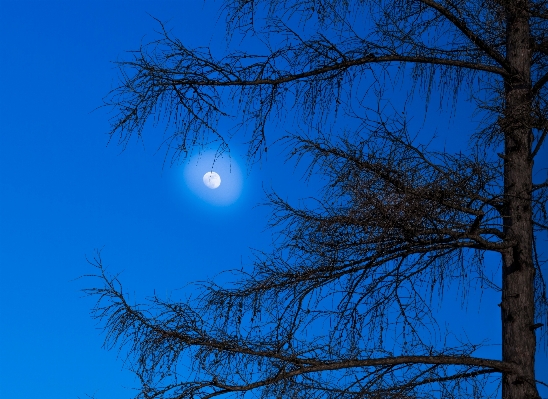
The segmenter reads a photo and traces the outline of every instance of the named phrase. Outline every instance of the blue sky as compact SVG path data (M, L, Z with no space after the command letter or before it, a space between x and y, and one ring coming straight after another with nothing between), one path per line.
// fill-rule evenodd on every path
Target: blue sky
M244 157L246 150L243 139L231 142L233 174L226 175L227 164L221 167L222 184L217 193L199 185L208 157L175 166L164 165L165 149L159 148L161 137L146 134L143 142L131 141L126 151L108 141L108 115L105 109L97 109L106 93L116 85L117 71L112 61L127 57L126 51L155 38L157 23L150 15L167 22L175 34L190 47L211 45L221 50L226 27L217 12L221 2L183 1L14 1L0 0L0 77L0 333L0 397L13 398L76 398L95 393L97 399L132 397L137 383L114 351L101 350L103 337L88 313L94 302L78 290L95 285L93 281L75 278L95 271L85 260L101 248L103 260L112 272L122 272L121 279L125 288L141 299L156 292L161 298L191 282L212 277L227 269L250 263L250 248L268 249L272 236L265 228L269 209L258 206L265 199L263 189L272 188L293 198L315 194L317 187L302 180L302 169L285 164L278 148L268 152L270 157L249 169ZM497 341L498 308L496 295L483 298L487 311L470 310L463 325ZM541 353L539 366L546 371L547 357ZM446 123L447 116L434 116L434 122ZM462 129L461 123L451 128ZM446 138L445 144L456 139Z

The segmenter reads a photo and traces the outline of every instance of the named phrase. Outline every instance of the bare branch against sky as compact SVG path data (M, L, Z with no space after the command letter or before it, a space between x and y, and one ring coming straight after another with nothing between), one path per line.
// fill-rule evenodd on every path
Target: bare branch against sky
M541 268L545 255L536 250L536 240L547 231L547 181L533 181L534 159L546 149L548 60L547 5L546 1L504 0L369 0L227 0L224 4L228 33L262 39L266 51L260 55L242 49L219 57L207 48L189 48L160 21L159 39L141 48L119 64L122 80L104 101L115 110L110 137L125 146L133 135L145 135L148 121L164 122L171 135L168 150L176 159L212 140L227 149L229 139L218 126L225 119L247 134L249 160L259 160L273 143L284 145L290 161L309 163L310 174L326 178L322 194L296 206L271 191L267 196L272 210L271 226L280 234L272 249L258 254L252 270L233 271L233 284L203 283L188 302L172 302L154 297L145 305L130 304L118 279L107 275L99 255L94 262L104 286L86 291L99 299L93 313L105 326L107 347L125 347L142 385L138 398L260 397L265 398L495 398L501 385L503 399L539 398L535 373L535 353L538 345L545 345L548 302ZM384 107L392 76L403 76L428 107L433 90L454 100L468 92L487 119L474 133L462 135L463 151L429 149L429 139L413 130L404 109ZM431 304L455 299L442 296L444 287L459 283L469 286L478 275L484 288L501 292L502 352L499 360L476 355L483 344L462 338L459 345L447 344L451 333L438 324ZM502 266L495 280L486 277L488 253L497 255ZM289 121L283 134L270 127L279 119ZM347 120L355 121L350 130L336 128ZM376 97L378 108L364 105Z

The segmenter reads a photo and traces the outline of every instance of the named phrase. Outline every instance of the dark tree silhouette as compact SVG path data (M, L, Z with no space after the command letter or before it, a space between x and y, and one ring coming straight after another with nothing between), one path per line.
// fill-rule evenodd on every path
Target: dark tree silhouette
M266 143L281 140L292 159L310 163L310 172L328 178L322 196L297 208L273 193L268 194L273 213L271 222L281 236L272 252L258 254L252 271L234 272L234 284L219 286L212 282L201 285L198 298L180 303L151 298L148 305L130 305L117 278L107 275L99 257L95 261L104 286L86 291L99 298L93 314L104 322L107 346L126 347L142 386L138 398L204 398L237 396L271 398L480 398L498 395L491 388L498 381L504 399L539 398L535 370L536 335L546 337L547 297L541 272L542 256L534 245L548 224L546 209L548 181L533 182L533 163L541 151L548 131L546 93L548 78L548 3L542 0L225 0L228 31L261 37L268 50L266 56L239 51L217 59L206 49L189 49L161 25L160 40L142 47L131 60L120 62L123 80L105 101L116 110L110 134L123 145L144 131L146 121L164 119L173 133L167 142L175 159L215 136L224 150L227 138L216 129L221 118L235 118L234 126L249 130L249 157L255 160L267 151ZM364 98L376 96L381 104L392 74L405 77L428 103L433 87L455 100L463 88L476 95L477 108L486 116L462 153L430 150L410 128L405 112L365 108ZM487 287L501 292L502 361L473 356L480 344L466 341L449 347L429 305L445 286L458 282L472 284L473 275ZM499 281L486 278L486 253L500 254ZM333 117L359 119L359 126L336 135L331 122ZM283 138L269 132L269 126L289 114L294 118ZM180 361L189 367L182 375Z

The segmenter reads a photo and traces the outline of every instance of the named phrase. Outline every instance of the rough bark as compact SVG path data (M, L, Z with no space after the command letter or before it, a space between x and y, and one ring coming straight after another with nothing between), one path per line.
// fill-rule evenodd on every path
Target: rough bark
M505 198L504 229L508 240L516 241L514 247L503 254L502 329L502 351L503 361L518 364L522 375L507 373L503 374L502 393L503 399L540 398L535 383L535 372L534 374L536 338L534 328L534 283L535 270L533 262L532 212L531 201L533 161L531 156L532 138L532 129L528 121L531 114L531 58L529 16L526 10L527 1L522 0L511 3L507 10L507 58L515 73L514 77L505 81L506 109L503 129L505 136L505 149L504 192Z

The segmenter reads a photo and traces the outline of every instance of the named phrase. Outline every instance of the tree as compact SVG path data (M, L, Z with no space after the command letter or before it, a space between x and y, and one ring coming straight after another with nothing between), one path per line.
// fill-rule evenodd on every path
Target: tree
M105 286L86 290L100 299L93 311L104 323L108 345L127 345L142 386L139 398L206 398L236 395L270 398L342 398L481 397L493 395L491 381L500 381L503 399L539 398L535 370L537 335L546 337L547 297L536 242L548 226L546 208L548 181L533 182L533 163L543 148L548 129L546 94L548 75L547 1L505 0L346 0L225 0L228 31L261 37L269 48L265 56L238 51L217 59L206 49L189 49L162 26L161 39L136 51L133 59L121 62L121 85L107 96L106 104L118 111L113 118L111 136L125 146L133 134L142 135L147 121L165 116L174 133L167 142L176 159L215 135L224 151L227 139L217 129L218 121L236 109L241 116L238 127L250 127L249 156L253 160L267 152L267 139L286 143L291 158L310 163L310 171L328 178L322 197L297 208L273 193L268 194L280 240L271 253L259 253L252 271L236 273L233 285L219 286L212 282L202 286L198 299L180 303L151 298L149 306L129 304L117 278L107 275L99 257L95 262ZM455 100L462 87L476 94L475 103L486 119L472 136L465 152L432 151L411 132L405 114L382 107L383 91L394 71L408 77L428 98L435 85ZM473 356L480 345L469 341L453 347L445 346L428 305L443 286L459 280L469 285L473 273L486 285L501 292L502 361ZM293 132L282 137L268 136L273 116L297 109ZM343 112L361 120L352 131L335 134L329 121ZM486 278L485 254L500 254L499 282ZM181 380L176 367L182 357L192 365L191 372ZM378 96L379 108L358 107L366 96ZM307 25L300 31L297 22Z

